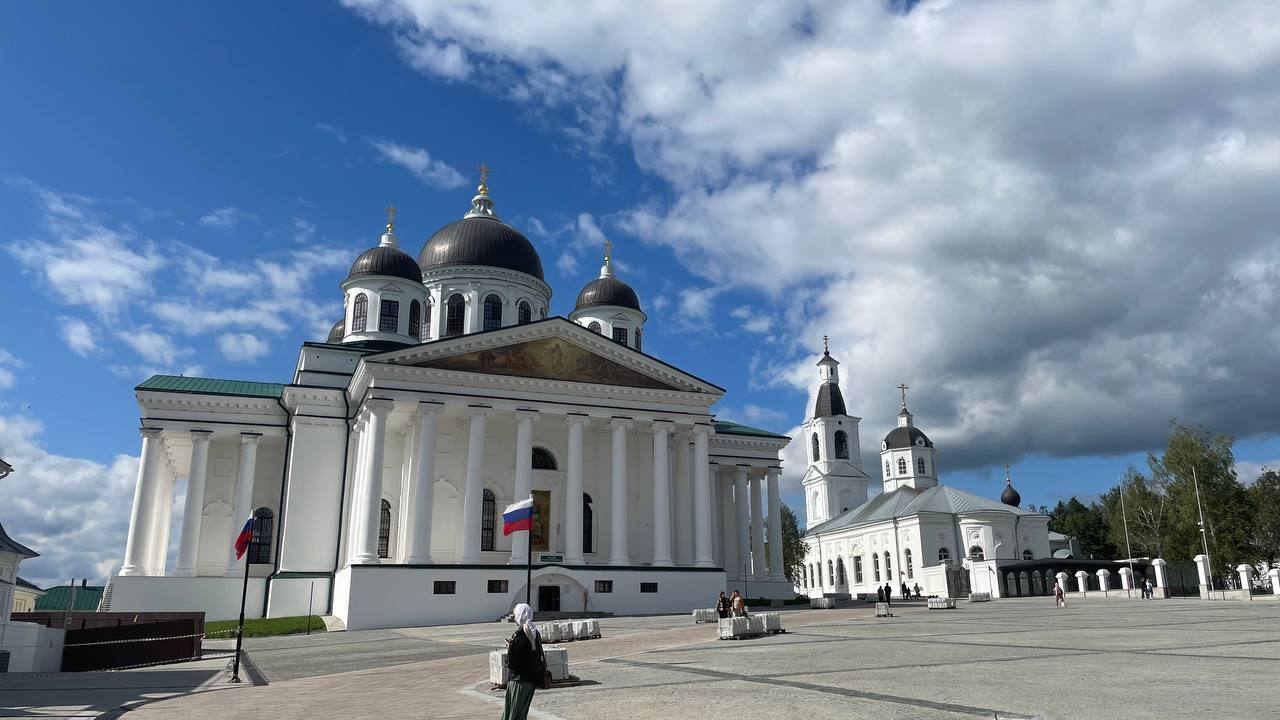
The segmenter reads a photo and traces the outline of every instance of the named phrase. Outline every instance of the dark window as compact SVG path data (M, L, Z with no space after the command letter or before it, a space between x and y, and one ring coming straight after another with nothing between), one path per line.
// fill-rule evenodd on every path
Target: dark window
M422 331L421 336L429 338L432 334L433 308L433 303L429 300L424 305L424 315L422 325Z
M863 584L863 575L862 558L858 556L853 557L854 567L854 578L856 584Z
M835 455L836 459L849 459L848 437L844 431L836 431L834 435Z
M886 459L884 468L886 477L891 476L891 466L889 460Z
M907 464L905 458L899 457L897 462L898 472L899 475L903 475L907 474Z
M593 321L588 325L588 329L592 331L597 333L601 333L602 328L599 322Z
M497 593L508 593L509 581L507 580L497 580L491 579L487 581L487 592L492 594Z
M814 462L818 461L820 458L818 434L814 433L811 440L812 452L812 458Z
M378 536L378 558L389 558L389 543L391 524L391 511L390 504L386 499L381 500Z
M908 579L913 579L913 567L911 549L906 549L904 553L904 560L907 578Z
M385 299L380 302L379 328L379 332L394 333L398 332L398 314L399 302Z
M592 499L589 494L583 493L582 513L583 517L582 544L584 552L593 552L593 545L592 522L593 518Z
M981 561L985 559L985 553L981 546L976 545L969 548L969 556L971 560L976 560Z
M351 328L352 332L362 332L366 330L367 325L368 297L363 292L356 296L353 307L352 323Z
M884 568L886 581L893 582L893 576L891 570L891 564L889 552L884 552Z
M269 508L261 507L254 512L254 520L251 537L253 542L248 551L248 562L258 564L271 564L271 547L273 528L273 513Z
M833 561L829 560L827 562L827 568L828 584L835 585L834 568Z
M874 579L877 584L881 581L881 573L879 555L872 553L873 563Z
M534 447L532 454L532 468L536 470L558 470L556 461L552 453L544 448L538 447Z
M837 574L838 584L843 585L847 583L844 565L842 558L837 558Z
M628 345L628 332L626 328L615 327L613 330L613 340L618 343L624 345Z
M637 351L642 351L642 330L638 327L635 332L634 346Z
M1033 552L1029 549L1025 549L1022 554L1023 560L1030 560L1034 558Z
M938 552L938 559L941 563L949 560L950 556L948 548L944 547L941 547Z
M409 324L409 335L415 338L421 338L421 303L417 300L413 300L410 305Z
M642 582L640 585L640 593L658 593L658 583L654 582Z
M529 324L532 320L532 311L530 306L527 301L520 301L517 310L517 318L518 324Z
M454 294L447 299L445 336L450 337L460 335L464 332L465 300L461 294Z
M456 594L456 581L442 581L438 580L433 582L433 594Z
M482 508L481 551L490 551L494 550L495 509L495 498L491 490L485 489L483 493Z
M924 475L926 471L925 466L925 462L923 458L917 458L917 468L918 474Z
M491 330L500 328L502 325L502 301L500 297L495 294L490 294L483 300L483 330Z
M613 581L609 580L596 580L594 585L596 593L612 593Z

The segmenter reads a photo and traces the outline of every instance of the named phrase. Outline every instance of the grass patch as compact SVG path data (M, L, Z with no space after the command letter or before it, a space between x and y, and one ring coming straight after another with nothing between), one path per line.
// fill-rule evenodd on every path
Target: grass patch
M245 619L244 637L262 637L306 633L309 624L311 632L324 632L326 628L322 617L313 615L292 617L257 619ZM214 621L205 623L205 635L210 638L234 638L238 622L234 620L227 621Z

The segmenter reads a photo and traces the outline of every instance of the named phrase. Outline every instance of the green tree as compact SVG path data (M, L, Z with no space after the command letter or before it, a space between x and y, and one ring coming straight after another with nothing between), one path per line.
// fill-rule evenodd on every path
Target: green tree
M797 584L801 583L803 563L806 552L806 547L794 512L784 503L780 503L781 529L783 552L783 563L785 577L790 581ZM767 557L771 557L772 548L767 541L765 548Z
M1165 536L1169 522L1170 507L1169 496L1165 487L1148 478L1131 466L1126 471L1119 485L1101 496L1100 500L1109 526L1111 543L1124 555L1127 546L1136 557L1165 557ZM1125 524L1126 517L1128 529L1128 544L1126 547ZM1120 498L1123 491L1123 506Z
M1264 468L1263 473L1246 491L1250 507L1251 525L1253 529L1252 542L1257 551L1256 559L1263 561L1271 565L1280 561L1280 472Z
M1086 505L1073 496L1068 502L1060 501L1050 513L1049 529L1075 538L1080 546L1081 555L1086 559L1116 558L1115 546L1110 542L1110 535L1104 512L1098 504Z

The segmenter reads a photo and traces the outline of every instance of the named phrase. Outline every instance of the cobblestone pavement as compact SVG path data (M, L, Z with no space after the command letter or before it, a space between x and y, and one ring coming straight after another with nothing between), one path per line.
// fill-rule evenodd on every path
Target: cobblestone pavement
M1047 599L1014 599L970 604L948 612L896 606L894 618L876 619L869 608L785 612L786 634L745 641L716 641L714 626L692 625L687 617L613 618L602 621L603 639L568 644L572 672L585 682L581 686L538 692L535 718L572 720L604 718L705 719L730 714L744 718L1017 718L1159 718L1178 717L1251 718L1276 716L1280 692L1280 602L1081 600L1060 611ZM245 711L277 718L497 718L502 696L488 689L486 648L500 645L511 625L490 624L274 639L248 643L253 662L270 684L207 691L150 702L126 713L125 720L161 718L221 718Z

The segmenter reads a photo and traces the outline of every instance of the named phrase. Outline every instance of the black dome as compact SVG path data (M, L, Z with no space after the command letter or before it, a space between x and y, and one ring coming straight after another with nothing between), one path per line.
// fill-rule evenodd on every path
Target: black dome
M922 439L924 447L933 447L933 443L929 439L921 430L913 426L907 427L898 427L893 429L885 436L884 441L887 449L904 449L916 445L916 439Z
M520 232L496 218L480 216L472 216L449 224L438 230L428 239L418 258L418 263L423 270L445 265L473 265L503 268L524 273L544 281L543 267L538 254L532 243Z
M342 319L334 324L330 331L326 342L333 344L341 343L345 334L345 319Z
M1021 499L1019 493L1013 487L1011 483L1007 483L1005 488L1001 494L1000 499L1002 503L1010 506L1019 507Z
M845 404L839 386L834 383L825 382L820 387L815 406L814 417L827 417L835 415L847 415Z
M637 294L628 284L614 277L600 277L588 283L580 292L577 298L575 309L582 309L587 307L607 305L625 307L642 311Z
M395 277L422 283L422 272L417 262L409 255L396 247L387 245L368 249L355 260L348 275L348 279L359 276L374 275Z

